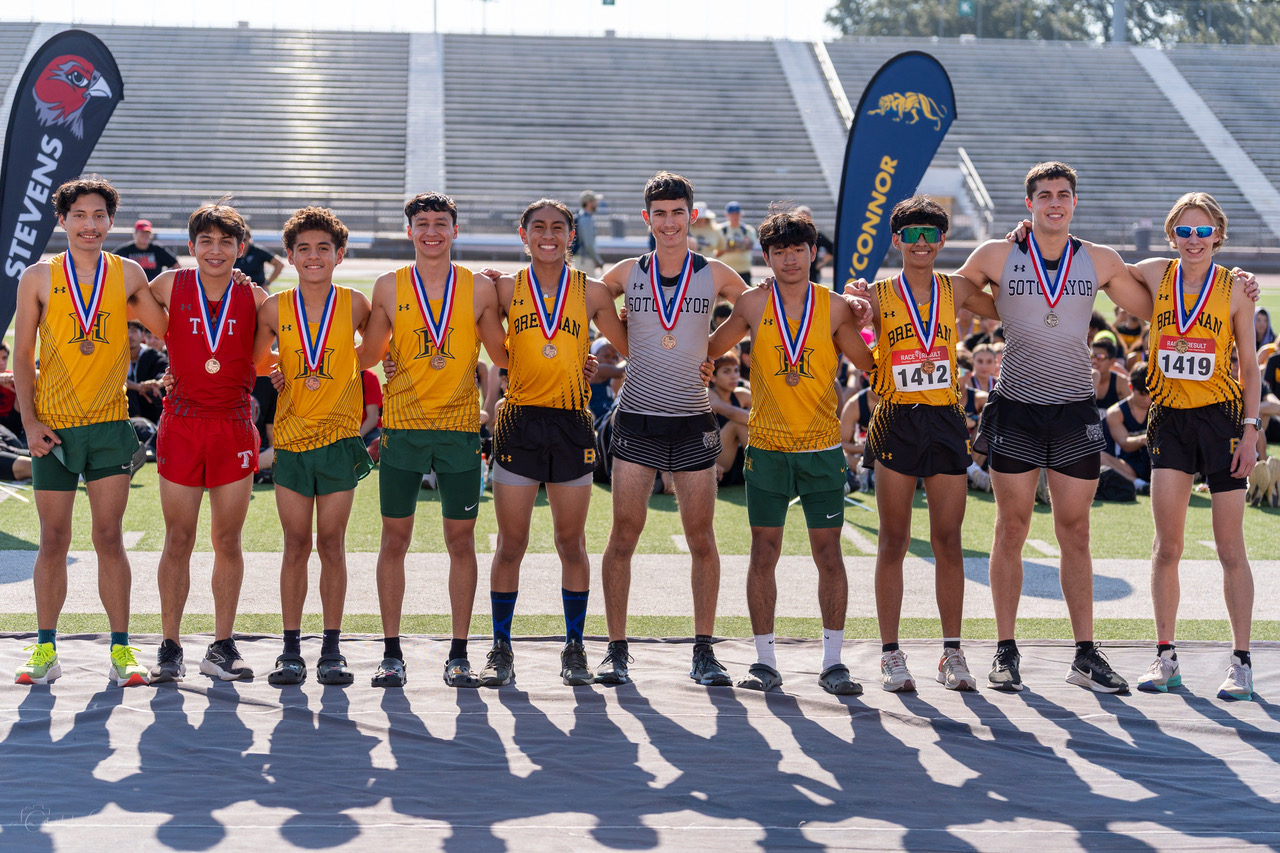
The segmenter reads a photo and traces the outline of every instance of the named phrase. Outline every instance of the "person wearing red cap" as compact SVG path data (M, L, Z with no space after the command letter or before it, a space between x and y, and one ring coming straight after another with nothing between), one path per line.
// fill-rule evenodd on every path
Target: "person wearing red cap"
M179 267L178 258L161 245L153 242L153 230L151 222L145 219L141 219L136 222L133 241L122 246L115 250L114 254L134 260L144 271L149 281L153 280L166 269Z

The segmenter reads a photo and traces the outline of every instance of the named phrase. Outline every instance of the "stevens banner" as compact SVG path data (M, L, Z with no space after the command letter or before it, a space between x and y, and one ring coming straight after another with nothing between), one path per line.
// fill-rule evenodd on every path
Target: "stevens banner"
M0 177L0 251L3 255L3 266L0 270L0 338L6 333L13 316L19 277L27 265L39 260L57 223L50 201L51 194L63 181L79 176L117 104L123 99L123 84L113 55L98 38L81 30L68 30L55 35L35 53L20 80L9 117Z
M902 52L884 64L869 81L858 105L848 141L838 206L834 283L838 291L847 282L856 278L873 279L890 244L889 215L895 204L913 195L956 114L954 94L947 72L935 58L921 51Z

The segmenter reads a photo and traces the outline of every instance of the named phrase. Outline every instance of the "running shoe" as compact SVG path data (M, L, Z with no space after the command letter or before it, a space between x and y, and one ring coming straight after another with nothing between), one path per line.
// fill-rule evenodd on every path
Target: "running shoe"
M695 645L690 673L690 677L696 682L704 686L732 686L733 682L728 673L715 656L712 647L708 645Z
M957 648L944 648L938 666L937 681L950 690L971 691L976 689L976 680L969 670L963 651Z
M134 653L139 650L132 646L115 644L111 646L110 655L111 665L109 673L112 685L124 687L145 685L149 683L148 670L138 663Z
M1242 663L1237 656L1232 655L1227 670L1226 678L1218 690L1218 698L1236 700L1251 700L1253 695L1251 666Z
M988 492L992 491L990 473L979 468L968 473L969 487L977 491Z
M847 667L841 663L837 663L823 670L818 679L820 685L827 693L835 695L858 695L863 692L863 688L857 681L853 680Z
M317 663L317 681L322 684L328 685L345 686L354 682L354 673L349 669L345 656L338 655L321 656Z
M166 638L160 645L157 655L157 664L150 669L150 684L182 681L185 675L185 668L182 647L172 640Z
M1165 692L1172 687L1179 687L1182 683L1178 660L1174 651L1171 649L1160 652L1140 681L1137 686L1139 690L1155 692Z
M580 641L569 641L565 645L561 655L562 668L561 675L564 684L570 686L580 686L595 683L595 675L588 666L584 646Z
M307 668L304 660L301 655L287 652L281 654L276 660L274 669L267 676L269 683L275 685L296 685L301 684L305 681L307 674Z
M1077 655L1066 678L1067 682L1102 693L1114 693L1127 692L1129 688L1125 680L1115 673L1099 646L1095 645L1085 654Z
M992 669L988 677L988 688L1011 692L1021 691L1023 687L1019 672L1020 654L1015 647L1004 647L998 649L994 657Z
M915 692L915 683L906 666L906 654L899 649L883 653L880 666L882 679L882 688L889 692Z
M1047 506L1051 506L1051 496L1048 484L1047 473L1047 469L1040 468L1035 495L1036 502Z
M404 687L407 682L407 675L404 662L397 658L389 657L383 659L371 680L371 686L375 687L388 688Z
M632 680L629 674L628 665L633 659L626 650L627 646L616 641L609 643L606 655L597 669L596 683L613 685L630 684Z
M24 665L17 668L15 675L15 683L28 685L49 684L61 676L61 670L59 660L54 644L50 642L34 644L23 649L32 653Z
M495 687L507 685L513 682L515 675L513 650L509 642L500 639L495 641L493 646L487 657L485 666L482 670L480 676L482 686Z
M782 685L782 679L779 672L766 664L757 662L748 668L748 675L737 682L737 687L744 689L766 692L776 689Z
M210 644L199 666L201 672L224 681L246 680L254 678L253 670L245 664L238 651L233 638L228 638Z
M445 664L443 677L444 683L448 686L456 688L478 688L481 684L481 680L478 674L473 673L468 659L464 657L449 659Z

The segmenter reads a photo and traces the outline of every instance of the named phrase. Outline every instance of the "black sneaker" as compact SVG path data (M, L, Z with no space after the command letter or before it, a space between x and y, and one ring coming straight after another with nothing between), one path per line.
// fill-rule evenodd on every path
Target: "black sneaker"
M1099 646L1094 645L1089 651L1076 657L1066 678L1067 682L1102 693L1113 693L1128 692L1129 688L1127 682L1115 673Z
M1019 692L1024 688L1019 675L1020 654L1015 647L998 648L993 661L993 667L988 677L988 686L993 689L1011 692Z
M565 645L561 655L562 667L561 676L565 685L576 686L591 684L595 682L595 675L588 666L583 643L576 641L569 641Z
M182 681L185 674L185 666L183 660L183 649L173 640L165 639L159 647L157 658L158 663L151 668L149 680L151 684Z
M629 684L632 680L629 675L628 663L634 661L626 650L627 646L617 641L609 643L606 655L597 669L596 683L614 685Z
M732 686L732 680L725 669L716 658L710 646L695 645L690 676L696 682L705 686Z
M132 455L129 467L131 480L142 468L146 463L148 459L146 445L141 443Z
M396 658L384 658L371 678L371 686L386 688L404 687L407 682L407 675L404 662Z
M486 664L480 674L481 684L487 687L496 687L511 684L515 676L513 651L509 642L502 640L496 640L486 659Z
M208 646L206 654L200 664L200 672L225 681L252 679L254 675L253 671L241 658L233 639L229 638L221 641L216 641Z

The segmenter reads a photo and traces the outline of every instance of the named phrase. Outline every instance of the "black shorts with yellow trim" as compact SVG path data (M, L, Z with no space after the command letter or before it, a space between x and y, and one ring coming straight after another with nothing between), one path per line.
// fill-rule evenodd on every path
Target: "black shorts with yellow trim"
M864 467L873 468L876 461L893 471L912 477L929 477L940 474L963 475L972 461L964 412L958 405L944 406L917 404L896 404L881 400L874 410L867 438L867 451L864 457Z
M720 432L714 414L709 412L685 416L660 416L617 411L614 416L613 429L610 447L613 458L663 471L677 472L706 470L713 466L721 450Z
M494 429L494 450L497 463L509 472L543 483L561 483L573 481L593 473L596 453L594 428L589 409L563 409L515 405L507 403L499 410Z
M1082 479L1098 478L1100 452L1107 449L1106 432L1094 398L1056 404L1034 404L1021 402L992 391L984 407L972 449L989 456L991 469L1004 473L1016 474L1039 468L1048 468Z
M1211 493L1247 489L1247 478L1232 477L1230 473L1233 457L1243 433L1240 405L1238 401L1186 409L1172 408L1152 403L1148 419L1148 448L1153 469L1165 468L1203 476Z
M792 498L799 496L806 518L806 526L811 529L842 527L844 518L844 487L848 468L842 448L838 446L822 450L799 452L774 451L751 447L746 447L744 465L745 493L750 527L783 527Z

